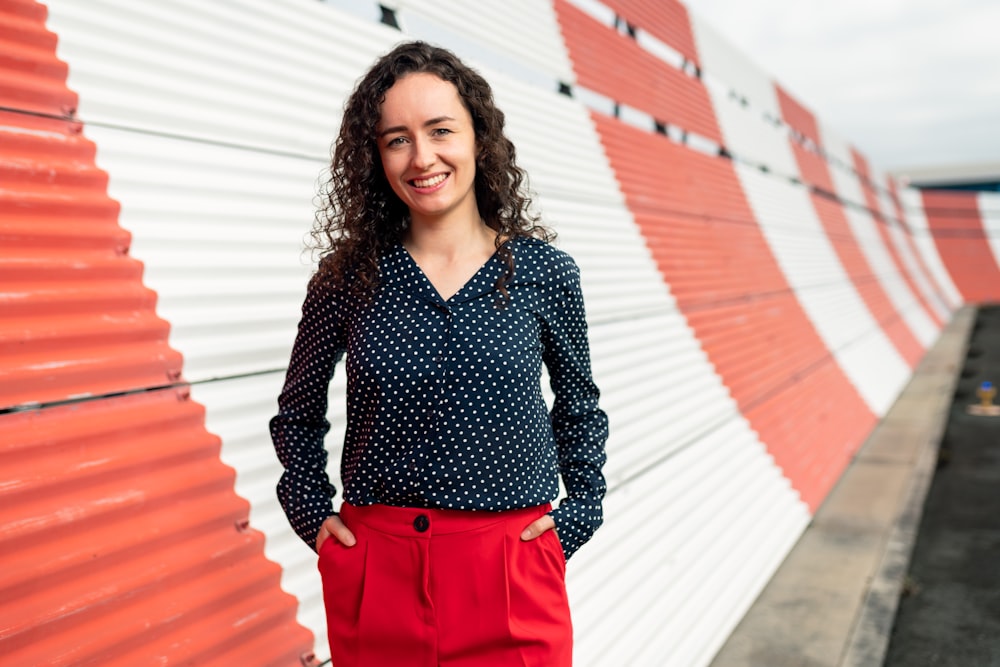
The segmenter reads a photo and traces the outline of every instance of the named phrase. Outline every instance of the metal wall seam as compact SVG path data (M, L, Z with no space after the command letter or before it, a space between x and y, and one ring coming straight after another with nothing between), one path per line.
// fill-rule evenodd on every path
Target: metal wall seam
M856 291L815 212L804 187L736 162L735 172L770 250L828 351L832 354L873 413L880 416L887 411L910 375L910 366L898 354ZM727 143L736 152L753 152L777 172L798 172L786 136L728 98L713 94L716 113Z
M979 209L979 198L975 193L940 190L922 190L920 195L928 226L942 260L957 288L966 302L980 303L997 301L1000 282L1000 267L991 247L986 226Z

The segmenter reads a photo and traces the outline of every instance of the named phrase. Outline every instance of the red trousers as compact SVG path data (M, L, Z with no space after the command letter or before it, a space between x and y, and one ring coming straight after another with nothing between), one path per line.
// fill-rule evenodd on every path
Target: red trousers
M546 506L502 512L480 512L371 506L357 507L344 503L339 516L358 538L354 547L345 547L331 536L320 547L319 558L333 667L570 667L572 659L572 630L565 584L565 559L556 534L551 530L531 541L523 542L519 535L527 525L551 510Z

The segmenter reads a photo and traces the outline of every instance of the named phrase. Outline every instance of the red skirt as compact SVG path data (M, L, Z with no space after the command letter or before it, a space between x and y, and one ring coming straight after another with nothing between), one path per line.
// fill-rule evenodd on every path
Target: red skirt
M565 585L565 562L559 539L551 529L532 541L523 542L519 535L528 524L550 511L550 505L502 512L483 512L374 506L357 507L344 503L339 516L358 539L354 547L346 547L329 537L320 548L319 560L333 666L342 667L570 667L572 659L572 629Z

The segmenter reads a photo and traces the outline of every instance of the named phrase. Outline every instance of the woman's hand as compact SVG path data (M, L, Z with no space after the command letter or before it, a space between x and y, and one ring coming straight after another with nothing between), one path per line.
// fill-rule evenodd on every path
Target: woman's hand
M527 526L523 531L520 537L522 541L529 541L535 539L547 531L555 529L555 523L553 519L550 515L544 515Z
M319 529L316 540L316 547L317 553L325 540L332 536L345 546L350 547L355 545L356 539L352 532L347 528L338 515L332 515L326 519Z

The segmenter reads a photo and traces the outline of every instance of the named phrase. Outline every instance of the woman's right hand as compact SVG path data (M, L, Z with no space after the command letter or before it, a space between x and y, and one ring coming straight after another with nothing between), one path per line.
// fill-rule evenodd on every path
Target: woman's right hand
M325 520L319 529L316 540L316 550L319 551L322 545L328 538L332 536L345 546L350 547L354 546L356 542L356 538L343 522L338 515L332 515Z

